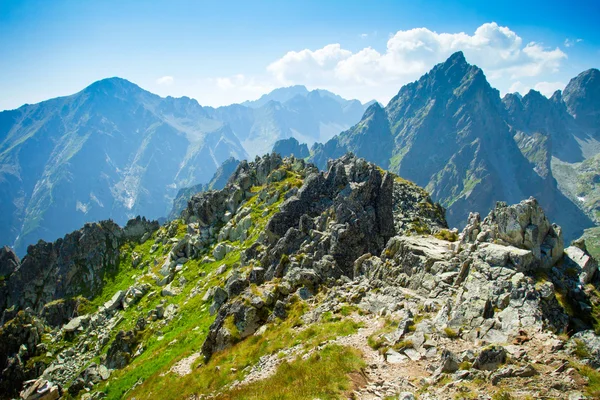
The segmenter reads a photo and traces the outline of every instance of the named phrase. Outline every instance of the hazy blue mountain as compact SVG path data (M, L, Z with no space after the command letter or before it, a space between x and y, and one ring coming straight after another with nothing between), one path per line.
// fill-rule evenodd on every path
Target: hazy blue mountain
M0 207L3 211L0 217L0 242L14 245L18 253L23 254L26 246L40 239L53 240L89 221L111 218L122 224L132 217L140 214L150 218L164 217L171 208L171 202L179 188L210 180L219 165L231 156L243 160L247 155L239 140L228 125L214 119L194 100L187 98L161 98L121 78L110 78L95 83L76 94L0 113Z
M587 130L595 139L600 139L600 71L597 69L590 69L583 72L569 82L564 91L563 98L568 109L580 126Z
M258 100L244 101L241 105L252 108L258 108L263 106L272 101L283 103L289 100L298 95L305 96L310 92L305 86L301 85L294 85L296 86L284 87L275 89L269 93L262 95Z
M274 145L272 151L274 153L280 154L282 157L293 156L297 158L307 158L310 154L308 147L305 143L300 144L296 138L290 137L292 138L278 140Z
M490 86L482 70L467 63L462 52L458 52L416 81L404 86L385 108L377 112L367 112L356 126L340 134L324 144L315 144L311 150L311 159L322 168L329 158L335 158L347 151L352 151L393 171L427 189L436 200L446 207L449 226L460 226L464 224L469 211L477 211L484 215L499 201L516 202L531 195L537 197L548 212L565 230L567 237L572 238L592 224L591 220L572 202L559 191L550 171L551 150L547 150L548 142L543 139L550 134L538 128L550 122L540 117L538 121L530 118L531 110L542 106L554 111L551 100L542 101L532 94L522 99L515 96L502 101L497 90ZM542 149L543 154L525 156L526 151L519 147L516 135L520 133L544 143L535 146L536 151ZM562 132L557 136L566 142L577 142L567 133ZM534 132L543 136L535 138Z
M359 100L346 100L339 96L328 91L319 89L310 91L303 86L293 86L285 88L276 89L257 100L216 108L206 108L212 118L227 123L240 140L251 157L270 152L277 140L293 137L309 146L316 142L325 142L338 133L347 129L358 122L370 103L363 105Z
M196 185L180 189L173 200L173 205L168 217L169 220L178 219L181 213L187 206L188 201L194 194L210 190L220 190L224 188L230 177L236 169L240 162L231 156L229 159L225 160L221 166L217 170L210 181L210 182Z
M370 160L378 159L382 168L388 168L394 145L394 139L391 133L389 122L384 109L379 103L375 102L366 110L361 121L356 125L348 130L337 135L324 145L316 144L312 150L313 155L312 159L318 167L322 169L326 166L328 158L335 158L340 156L349 151L360 157Z

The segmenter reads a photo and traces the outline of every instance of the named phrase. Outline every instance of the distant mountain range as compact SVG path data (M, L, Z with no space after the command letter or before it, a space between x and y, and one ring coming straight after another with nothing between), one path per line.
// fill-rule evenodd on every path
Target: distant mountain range
M276 89L257 100L213 109L206 107L212 118L228 124L235 133L250 156L261 155L270 152L276 140L293 137L310 146L314 143L326 141L330 139L341 131L347 129L360 120L366 109L372 102L363 105L359 100L345 100L339 96L325 90L317 90L309 91L303 86L294 86L285 88Z
M600 147L600 72L595 69L585 71L571 81L562 94L559 90L549 99L533 90L524 96L510 94L501 99L498 91L490 86L482 70L466 61L462 52L457 52L415 82L405 85L384 109L378 103L370 106L359 123L322 144L312 145L310 159L320 168L325 168L328 160L350 151L426 188L446 209L449 226L464 226L469 211L477 211L485 216L498 200L513 203L535 195L554 221L562 226L568 239L578 237L584 230L600 220L599 196L594 191L600 180L597 157Z
M404 86L385 107L375 102L364 104L356 100L346 100L326 90L308 91L303 85L277 89L257 100L217 108L201 106L192 98L161 98L121 78L99 80L79 93L0 113L0 243L12 244L20 255L37 239L53 240L89 221L111 218L122 224L138 214L149 218L174 217L194 191L222 188L238 162L272 150L311 160L322 170L329 159L337 158L350 151L425 187L446 209L450 226L463 226L470 210L486 215L498 200L514 203L530 196L536 196L547 211L563 228L568 239L578 237L584 229L600 223L600 89L600 71L593 69L583 72L549 99L533 90L525 95L509 94L501 99L498 91L490 86L482 70L468 63L460 51L416 81Z
M217 108L203 107L191 98L161 98L124 79L108 78L94 83L79 93L0 113L0 243L14 246L18 254L23 254L27 246L41 239L53 240L79 227L85 222L111 218L121 224L138 214L151 218L165 217L171 209L173 200L180 189L208 183L221 164L232 157L237 160L249 158L269 151L278 139L295 136L307 143L328 139L359 121L366 107L356 100L345 100L335 94L321 90L309 91L302 86L278 89L253 102Z

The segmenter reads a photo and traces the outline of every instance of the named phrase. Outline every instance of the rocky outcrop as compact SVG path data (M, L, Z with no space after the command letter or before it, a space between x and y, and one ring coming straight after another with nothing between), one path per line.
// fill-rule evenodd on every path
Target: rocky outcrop
M3 398L18 394L24 381L37 377L43 371L46 366L43 362L35 362L31 363L30 360L39 355L40 350L37 345L41 343L42 336L44 332L44 327L41 321L29 313L22 311L17 314L15 318L3 325L0 329L0 397Z
M125 367L129 362L134 352L138 342L137 332L133 331L124 331L120 330L117 334L114 340L108 350L106 358L106 367L110 369L119 369Z
M305 143L300 144L296 138L290 137L291 138L278 140L273 146L272 152L279 154L283 157L294 156L298 158L305 158L310 155L308 147Z
M14 272L5 278L6 291L5 297L0 302L6 304L5 310L11 307L18 309L30 307L36 311L41 311L45 304L55 300L73 297L83 293L90 295L98 294L103 285L103 277L117 267L120 254L119 249L121 245L129 241L138 241L158 229L159 224L139 217L128 222L123 229L110 220L87 224L81 229L67 235L63 238L51 243L41 241L37 244L29 247L28 252Z
M0 249L0 277L6 277L13 273L19 265L20 261L18 257L11 248L5 246Z
M11 319L1 330L4 369L0 383L16 394L26 379L24 394L32 385L53 387L74 397L98 398L100 381L110 380L103 388L113 397L113 381L121 384L124 374L112 370L124 368L147 379L144 361L161 351L161 368L181 376L189 373L198 357L205 356L193 373L212 374L221 370L215 353L237 345L243 355L252 346L278 349L272 354L261 354L258 364L243 366L235 388L257 373L272 373L277 365L301 355L306 358L332 344L359 348L372 366L363 372L373 381L357 389L358 397L367 392L383 398L408 390L404 373L418 368L419 379L409 382L439 398L452 398L465 380L484 382L486 390L500 383L512 384L535 375L546 382L549 369L543 362L572 354L590 365L598 361L597 336L593 331L599 303L597 266L582 240L563 250L562 229L550 222L534 198L512 205L500 203L484 218L473 212L464 231L448 230L443 211L423 189L350 153L330 162L325 173L294 157L271 154L249 163L241 163L224 189L194 195L182 216L150 235L141 219L123 229L88 226L64 240L75 247L75 240L95 249L88 265L73 261L81 254L71 252L71 271L86 275L98 262L97 253L114 254L126 269L117 283L112 281L93 299L72 296L52 299L68 273L57 282L43 282L52 301L17 313L18 306L5 310L5 317ZM331 324L332 332L363 327L358 332L317 343L313 335L328 335L318 324ZM186 344L202 342L202 348L185 357ZM279 333L294 346L279 350L276 342ZM395 374L377 390L377 378ZM107 265L92 269L93 277L112 267ZM127 395L137 396L139 380ZM8 280L26 265L28 255ZM573 383L559 389L569 391L576 387ZM48 265L53 268L60 263L50 258ZM65 255L56 259L67 266ZM132 249L131 241L141 242Z
M461 239L463 243L487 242L507 246L511 246L530 251L535 259L540 263L542 268L549 269L563 256L564 244L560 227L549 222L542 209L534 198L530 198L510 207L505 203L499 202L481 224L477 214L471 214L468 224L463 231ZM532 263L522 264L523 268L535 267Z
M330 162L326 173L320 173L310 165L302 171L306 176L303 185L280 205L279 209L268 221L264 232L259 239L260 246L251 248L244 252L242 258L245 265L260 264L260 273L253 270L246 277L232 275L226 286L229 303L220 307L222 300L216 301L211 310L220 309L202 350L207 359L214 352L232 344L231 329L225 326L228 318L232 318L240 331L252 333L267 319L266 309L261 308L253 311L237 303L236 298L251 295L245 291L249 281L269 281L275 278L283 278L288 288L282 291L275 291L269 302L274 316L285 317L286 295L300 288L304 296L310 296L320 285L343 277L352 278L355 273L355 261L365 254L380 254L391 237L399 233L433 232L446 227L442 208L434 203L423 190L351 154ZM246 174L237 174L238 178L221 192L211 195L225 198L218 203L206 197L201 202L189 205L202 212L195 212L205 224L219 220L215 215L225 215L228 193L247 180ZM284 159L283 164L294 165L295 159ZM241 206L235 213L244 216L244 210ZM222 209L207 212L208 206ZM226 223L220 232L228 229ZM256 164L251 171L259 168ZM292 260L289 255L296 255Z
M173 201L173 205L168 217L169 221L178 218L187 205L192 196L198 193L213 190L220 190L224 188L233 172L235 171L240 162L231 156L221 164L213 176L210 182L193 186L186 188L180 189Z

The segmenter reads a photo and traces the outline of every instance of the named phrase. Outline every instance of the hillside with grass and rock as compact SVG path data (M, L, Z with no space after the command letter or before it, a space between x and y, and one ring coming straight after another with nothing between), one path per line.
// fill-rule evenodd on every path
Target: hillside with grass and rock
M591 399L600 397L600 276L583 240L565 244L562 228L548 219L538 201L531 197L511 205L499 202L487 216L471 213L462 232L447 225L444 209L421 187L350 153L328 162L323 171L302 159L272 154L239 163L224 188L193 194L178 217L163 225L138 217L121 227L109 220L87 225L54 242L31 245L22 260L7 246L0 251L0 398L45 399L406 399ZM380 108L372 106L372 122L378 124ZM355 136L370 128L367 123Z
M563 92L557 90L550 99L533 89L524 96L512 92L501 98L499 91L491 86L481 68L468 62L460 50L435 66L415 82L405 84L384 108L375 103L367 109L360 122L323 143L313 144L309 160L324 169L329 159L334 159L350 151L426 188L435 200L447 209L447 218L450 224L463 229L471 212L488 214L498 200L513 203L532 196L538 200L552 220L560 224L568 241L575 239L598 223L594 214L594 183L589 180L599 173L596 160L599 150L597 121L600 114L600 71L590 68L571 80Z

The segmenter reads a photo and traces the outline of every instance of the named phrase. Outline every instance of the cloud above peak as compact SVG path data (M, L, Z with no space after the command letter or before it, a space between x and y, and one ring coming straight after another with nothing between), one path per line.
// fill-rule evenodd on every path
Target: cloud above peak
M346 98L356 98L364 102L375 99L384 104L395 95L402 86L419 78L436 64L444 61L455 52L462 51L468 62L482 68L491 84L503 94L511 91L535 88L546 94L565 85L561 82L560 70L568 56L560 47L550 47L539 41L526 41L509 27L490 22L481 25L473 33L457 32L438 32L424 27L398 31L390 35L384 48L360 45L358 50L350 50L339 43L330 43L320 48L289 51L267 65L265 73L257 76L237 75L213 79L214 86L220 93L240 97L244 94L257 93L262 89L301 84L311 89L318 88L330 90ZM374 34L359 34L354 45L367 42ZM564 42L566 48L578 41Z
M174 78L171 76L165 76L158 78L156 81L157 84L162 85L170 85L174 82Z
M299 84L331 88L342 87L385 87L396 83L395 92L401 85L416 79L437 63L442 62L456 51L463 51L468 61L481 67L492 81L501 79L510 80L539 76L545 73L555 73L568 56L559 48L549 48L538 42L529 42L525 44L520 36L509 28L490 22L479 26L472 35L464 32L454 33L439 33L426 28L417 28L398 31L388 39L385 51L381 52L371 47L367 47L355 52L345 49L338 43L330 44L315 50L290 51L267 67L268 72L282 85Z

